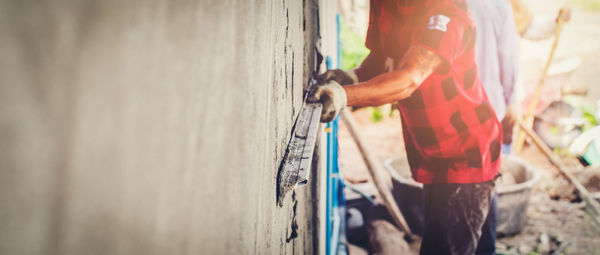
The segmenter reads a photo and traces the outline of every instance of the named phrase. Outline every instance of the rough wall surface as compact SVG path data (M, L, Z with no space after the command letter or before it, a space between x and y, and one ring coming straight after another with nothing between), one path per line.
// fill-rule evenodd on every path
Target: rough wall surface
M197 1L174 0L36 1L0 1L0 177L0 254L258 254L313 253L316 245L314 213L317 188L310 185L287 197L283 207L276 206L276 174L302 100L302 91L314 66L314 45L319 29L318 1L314 0L292 1L229 0Z

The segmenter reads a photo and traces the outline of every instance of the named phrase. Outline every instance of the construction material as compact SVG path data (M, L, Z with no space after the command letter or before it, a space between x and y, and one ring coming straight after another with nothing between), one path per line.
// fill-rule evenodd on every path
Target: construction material
M305 91L303 97L303 104L300 112L296 118L292 130L292 135L286 149L286 151L279 167L277 179L277 202L279 206L283 206L283 200L288 192L296 186L301 186L307 183L309 176L316 140L320 126L320 118L323 108L322 104L317 102L313 103L307 102L308 95L317 82L314 78L311 78Z
M369 239L373 254L391 255L400 254L406 254L410 252L410 248L404 237L405 234L401 232L391 223L385 220L381 219L376 219L367 223L367 230L369 234Z
M589 167L589 166L582 169L575 173L576 176L583 186L590 192L592 197L598 200L598 195L594 195L600 192L600 167Z
M534 119L534 110L538 102L538 99L540 95L545 81L556 50L561 33L564 22L563 16L564 12L560 12L560 13L557 19L557 24L556 28L555 37L548 59L544 68L539 82L534 95L529 105L526 113L523 118L523 122L527 128L532 128ZM524 143L526 134L522 131L518 133L517 140L514 147L516 152L520 152Z
M350 255L367 255L369 254L366 249L363 248L359 246L355 245L349 243L348 245L347 243L348 253Z
M358 148L376 187L384 205L390 214L393 220L399 228L407 234L409 238L412 238L412 233L396 203L390 189L387 184L389 182L386 178L385 173L383 169L369 152L365 143L358 132L358 127L352 115L347 111L345 110L341 112L342 120L346 125Z
M293 134L280 168L278 176L278 183L277 200L279 205L282 206L282 202L285 196L290 190L299 185L303 185L307 183L309 176L316 139L318 134L322 105L319 103L307 103L305 102L298 117L297 122L293 130Z
M533 129L540 137L551 149L558 148L567 148L571 142L582 133L581 127L587 123L587 121L583 116L582 111L563 101L552 101L549 106L539 114L535 115Z
M560 158L555 155L534 131L521 122L517 122L520 128L545 155L553 165L554 165L558 168L560 172L569 182L573 184L578 194L583 201L585 201L587 209L591 214L591 218L593 218L596 223L600 224L600 205L592 196L588 191L579 181L574 174L569 171Z

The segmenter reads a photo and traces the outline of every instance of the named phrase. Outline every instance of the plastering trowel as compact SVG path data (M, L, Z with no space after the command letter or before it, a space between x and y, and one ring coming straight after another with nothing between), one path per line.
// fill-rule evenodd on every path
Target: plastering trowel
M295 187L306 184L308 180L315 146L319 128L320 118L322 110L322 103L310 103L306 101L308 93L317 82L314 78L311 78L303 100L303 104L299 114L296 119L292 130L292 134L283 159L280 165L277 179L278 183L277 194L277 200L280 207L286 194Z

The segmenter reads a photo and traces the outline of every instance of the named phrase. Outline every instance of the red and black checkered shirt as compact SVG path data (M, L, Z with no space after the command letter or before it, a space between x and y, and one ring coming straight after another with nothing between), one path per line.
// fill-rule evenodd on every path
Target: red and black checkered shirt
M399 102L403 125L404 140L413 177L416 181L427 184L438 183L476 183L488 181L494 178L500 165L501 127L491 107L478 77L475 55L475 28L464 2L460 0L371 0L371 15L366 44L376 55L392 58L395 62L399 61L410 46L417 45L427 48L441 56L445 61L435 72L428 77L411 96Z

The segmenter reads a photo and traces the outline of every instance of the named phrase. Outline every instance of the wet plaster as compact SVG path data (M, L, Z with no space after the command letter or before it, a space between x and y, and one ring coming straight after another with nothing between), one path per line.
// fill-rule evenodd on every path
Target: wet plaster
M276 254L311 253L316 250L315 194L320 190L312 184L297 190L278 207L276 203L277 171L291 134L291 126L301 107L303 90L316 67L314 50L318 38L321 0L292 1L200 1L172 0L88 1L60 0L48 2L0 1L0 142L0 254Z

